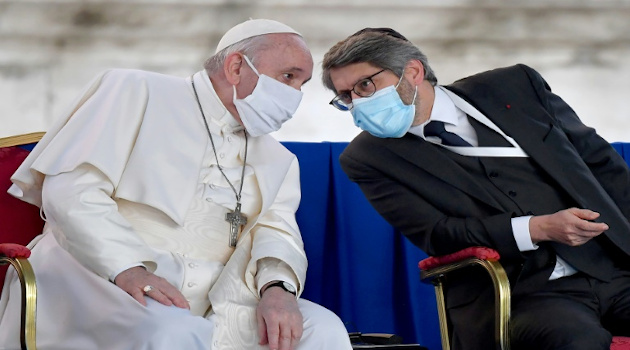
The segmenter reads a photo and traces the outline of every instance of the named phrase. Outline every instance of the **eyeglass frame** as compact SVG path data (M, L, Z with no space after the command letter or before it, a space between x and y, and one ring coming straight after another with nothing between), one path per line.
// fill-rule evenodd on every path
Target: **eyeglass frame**
M377 90L376 86L372 78L379 74L383 72L388 69L385 68L367 77L359 79L353 86L352 89L342 92L336 95L329 103L329 104L338 109L342 111L350 111L353 107L352 99L351 96L351 92L353 92L357 95L361 97L369 97L373 95ZM356 86L367 80L374 86L374 90L370 94L364 95L360 93L355 90ZM350 95L350 102L347 104L341 100L341 95L348 94ZM348 107L345 106L348 105Z

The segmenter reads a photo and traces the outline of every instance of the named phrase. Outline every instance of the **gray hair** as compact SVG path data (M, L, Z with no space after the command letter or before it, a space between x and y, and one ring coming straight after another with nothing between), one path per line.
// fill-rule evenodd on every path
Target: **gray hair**
M406 64L413 59L419 60L423 64L425 73L424 78L434 86L437 84L437 79L433 71L429 65L427 56L423 53L414 45L399 34L391 29L389 33L378 31L367 31L363 30L335 44L324 56L322 67L323 70L322 77L323 84L332 91L337 92L330 77L330 70L356 63L368 63L381 68L389 70L400 76L403 74ZM391 35L391 32L398 34L398 36Z
M257 59L257 53L267 48L267 40L265 35L254 36L240 41L225 48L207 59L204 64L204 68L209 75L212 75L222 71L224 63L228 56L233 53L239 52L248 57L254 66Z

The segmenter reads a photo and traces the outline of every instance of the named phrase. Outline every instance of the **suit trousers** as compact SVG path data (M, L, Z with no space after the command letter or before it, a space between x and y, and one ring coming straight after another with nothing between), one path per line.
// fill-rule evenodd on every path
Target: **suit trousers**
M517 350L525 349L605 350L609 350L613 335L630 336L630 270L615 269L613 279L609 282L603 282L582 273L549 281L543 289L515 300L512 307L511 330L512 349Z

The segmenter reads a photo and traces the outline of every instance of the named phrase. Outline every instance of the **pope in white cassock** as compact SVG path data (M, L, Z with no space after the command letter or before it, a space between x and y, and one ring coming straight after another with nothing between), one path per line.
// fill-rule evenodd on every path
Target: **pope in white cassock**
M298 159L269 135L294 114L302 98L301 86L312 77L313 59L300 34L279 22L259 19L246 21L229 30L219 42L215 55L207 59L203 70L185 79L143 71L115 69L107 71L95 78L58 122L52 127L13 176L10 194L38 206L46 220L44 231L30 244L38 288L37 340L39 349L129 349L264 349L337 350L352 349L346 329L336 315L320 306L299 298L304 285L307 262L295 216L300 199ZM20 289L16 274L9 272L0 302L0 349L19 349Z

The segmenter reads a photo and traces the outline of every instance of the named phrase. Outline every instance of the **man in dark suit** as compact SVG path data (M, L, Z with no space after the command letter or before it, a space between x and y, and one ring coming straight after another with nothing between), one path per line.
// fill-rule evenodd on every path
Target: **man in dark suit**
M462 79L448 86L439 86L425 55L399 33L387 28L366 28L336 44L326 54L323 61L323 81L336 95L331 104L340 109L350 111L357 126L365 131L354 139L340 157L342 168L384 218L429 255L439 256L472 246L487 246L498 250L512 286L511 340L513 349L609 349L612 335L630 335L630 170L614 149L591 128L584 125L572 109L559 97L553 94L543 78L532 68L520 65L493 70ZM447 292L447 303L454 330L453 349L493 349L491 285L479 274L468 271L451 280L451 287Z

